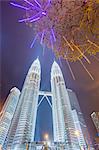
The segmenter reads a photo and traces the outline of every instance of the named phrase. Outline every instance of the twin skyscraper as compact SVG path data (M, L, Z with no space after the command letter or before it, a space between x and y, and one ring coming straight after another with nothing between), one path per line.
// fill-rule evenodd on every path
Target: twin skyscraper
M29 142L31 143L34 141L35 135L36 120L37 116L38 102L39 96L41 91L40 91L41 69L39 59L36 59L31 66L26 77L21 93L20 92L17 88L13 88L10 92L10 93L7 99L1 112L0 123L0 146L1 144L3 150L8 150L8 148L12 150L25 150L25 144ZM62 72L58 64L54 61L52 65L51 72L51 92L49 92L51 97L52 97L52 103L50 103L52 109L53 131L53 136L54 142L62 143L65 144L64 150L79 150L82 148L86 150L87 150L87 145L83 131L84 132L86 132L86 127L85 123L81 114L82 114L79 107L77 102L72 100L70 100L70 94L71 90L66 89L65 83ZM46 96L46 92L43 91L45 94ZM77 104L77 109L76 107Z

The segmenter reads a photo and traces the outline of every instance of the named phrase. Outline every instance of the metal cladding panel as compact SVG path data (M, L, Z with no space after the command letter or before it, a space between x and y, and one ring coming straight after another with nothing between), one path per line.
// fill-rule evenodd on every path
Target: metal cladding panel
M67 148L68 149L72 149L70 150L78 149L79 145L78 146L76 135L75 137L74 132L75 128L72 115L72 111L69 98L65 84L61 69L60 68L59 66L55 61L52 66L51 73L51 81L52 97L52 105L53 119L53 123L54 137L54 141L58 141L64 142L64 140L67 144L66 146Z
M0 119L0 144L3 146L4 143L10 127L12 121L15 111L16 108L19 100L20 92L17 88L13 88L10 92L10 93L7 98L7 102L6 102L2 111L3 111L2 116Z

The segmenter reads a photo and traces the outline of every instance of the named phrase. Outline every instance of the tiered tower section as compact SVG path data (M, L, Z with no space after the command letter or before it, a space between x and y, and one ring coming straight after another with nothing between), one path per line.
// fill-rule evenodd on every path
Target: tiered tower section
M31 66L29 70L25 81L24 84L21 95L20 100L22 103L20 115L16 132L13 142L13 144L11 145L15 146L11 148L13 149L14 148L20 150L18 149L23 150L25 149L23 145L28 142L33 142L34 140L35 131L36 121L37 111L38 99L40 83L40 76L41 72L40 63L38 59L36 59Z
M18 89L15 87L10 90L10 94L8 96L3 108L1 112L2 114L0 120L0 145L3 146L5 140L8 133L8 131L10 127L14 114L19 100L20 93L19 89Z
M75 133L74 134L75 128L74 123L72 115L72 111L69 99L68 93L66 88L64 79L62 73L62 72L58 64L54 61L53 66L52 64L51 75L51 80L52 98L52 106L53 118L53 122L54 140L56 142L65 142L66 144L66 150L78 150L79 148L79 147Z

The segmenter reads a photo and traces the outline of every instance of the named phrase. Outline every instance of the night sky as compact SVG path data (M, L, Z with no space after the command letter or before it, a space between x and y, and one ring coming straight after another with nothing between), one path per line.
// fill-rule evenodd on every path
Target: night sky
M18 19L22 18L23 14L24 16L24 11L20 9L14 7L10 5L8 1L3 1L1 0L1 6L0 10L1 10L0 14L1 24L0 22L1 28L0 36L1 46L0 53L2 58L0 62L1 70L1 83L0 102L1 106L4 102L8 94L10 89L15 86L21 90L25 78L29 68L33 61L39 56L42 71L41 76L41 86L40 90L43 90L50 91L50 74L51 66L53 62L54 59L58 62L62 70L65 80L66 86L71 89L75 92L77 96L86 122L91 135L92 136L94 137L96 132L95 128L92 122L90 115L93 111L99 111L99 54L97 54L98 61L93 56L89 57L90 61L91 61L91 65L89 65L84 59L83 62L84 62L86 66L92 74L94 78L94 81L92 81L79 62L73 63L71 63L72 68L76 78L75 82L74 80L73 80L67 65L65 61L63 59L61 65L60 63L55 57L52 51L51 50L46 48L44 55L43 56L42 48L38 41L36 43L32 50L31 48L30 50L30 45L34 37L34 33L33 28L30 28L23 23L18 23ZM44 101L41 105L38 111L37 123L36 132L36 140L41 140L43 136L43 134L47 132L49 135L51 140L52 138L52 116L50 108L46 101Z

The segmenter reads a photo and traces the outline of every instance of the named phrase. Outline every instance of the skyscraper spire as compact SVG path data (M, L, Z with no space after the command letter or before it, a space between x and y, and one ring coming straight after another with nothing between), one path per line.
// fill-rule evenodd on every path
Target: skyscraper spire
M51 77L58 75L59 75L63 77L61 70L59 66L55 60L52 65L51 72Z
M44 99L46 99L50 106L52 110L53 123L54 141L59 143L54 143L55 149L57 149L57 145L60 150L63 146L64 150L79 150L82 148L86 148L86 143L82 131L83 133L83 126L85 129L85 124L83 124L83 119L81 115L79 106L76 100L75 99L73 92L70 90L66 89L64 78L61 69L55 60L54 62L53 62L51 70L51 92L45 91L40 91L41 68L40 63L38 57L32 64L27 74L22 90L21 95L19 90L15 87L14 88L10 90L10 93L5 104L3 108L2 115L1 120L2 118L2 123L0 123L0 144L3 145L3 150L9 150L7 149L16 150L25 150L26 148L26 144L29 149L30 149L38 147L34 141L36 123L37 113L37 109ZM50 101L49 96L53 97L52 98L52 104ZM38 104L39 95L42 97ZM82 134L78 137L77 136L78 134ZM28 142L32 144L27 145ZM48 138L48 134L47 137L46 142ZM82 127L81 125L80 123L82 123ZM88 131L86 130L84 129L84 131ZM53 148L53 143L52 146Z
M29 70L25 81L24 84L20 98L20 101L22 101L22 103L20 115L16 132L13 142L14 147L18 150L21 148L23 150L26 148L21 145L24 145L25 147L24 143L30 142L34 141L35 128L36 124L37 108L38 103L38 99L40 84L40 75L41 71L39 59L37 58L32 64Z
M79 145L77 144L77 140L75 135L74 132L75 127L74 126L72 114L72 111L70 103L69 98L65 85L64 79L60 68L58 64L54 61L53 66L52 64L51 75L51 80L52 98L52 104L53 122L54 140L56 142L65 142L66 144L66 150L77 150L79 149Z

